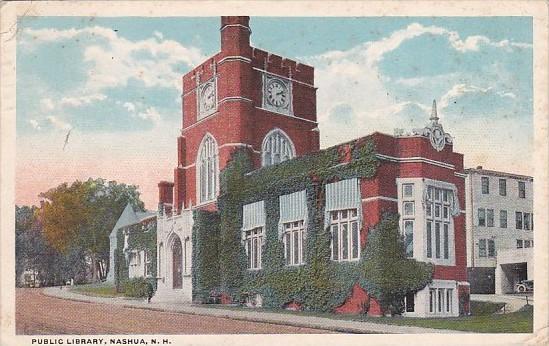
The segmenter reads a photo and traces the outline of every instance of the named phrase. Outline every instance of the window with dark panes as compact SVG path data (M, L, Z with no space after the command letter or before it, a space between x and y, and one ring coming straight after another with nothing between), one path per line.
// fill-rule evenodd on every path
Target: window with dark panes
M506 196L506 179L499 179L499 192L500 196Z
M482 194L489 194L489 178L487 177L481 177L481 180Z

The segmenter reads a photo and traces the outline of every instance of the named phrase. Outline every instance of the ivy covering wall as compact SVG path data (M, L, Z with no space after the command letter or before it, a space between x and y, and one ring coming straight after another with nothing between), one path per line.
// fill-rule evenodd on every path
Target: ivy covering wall
M200 210L194 210L193 215L194 221L192 233L192 244L193 248L192 255L192 265L193 302L206 302L209 296L213 293L218 293L220 285L219 266L219 248L223 246L220 242L219 230L220 224L219 212L215 212Z
M124 231L129 232L127 252L145 250L151 257L151 262L149 268L152 278L146 278L153 286L154 290L156 290L157 256L156 244L157 238L157 231L156 218L154 220L135 224L118 229L117 234L117 247L115 251L115 284L118 292L124 292L125 288L130 283L129 274L129 265L126 254L123 249L124 245ZM145 261L144 257L141 261Z
M234 152L230 161L221 174L221 192L218 198L218 215L196 214L197 231L208 221L208 229L220 229L218 234L206 237L200 232L193 239L197 238L196 248L199 252L207 248L214 249L214 245L205 245L204 241L216 241L219 245L216 252L219 256L209 256L202 259L194 258L201 263L193 266L193 277L199 278L205 275L207 284L197 284L200 294L204 294L204 289L211 290L217 285L218 290L230 296L233 301L238 301L243 294L253 295L261 294L264 307L282 307L291 302L300 303L305 309L319 311L332 311L344 302L351 292L353 285L358 283L387 307L394 305L393 298L401 299L407 291L421 289L431 280L432 268L428 265L406 259L398 255L395 261L403 261L403 268L408 269L407 282L398 281L394 288L387 284L387 275L396 274L396 267L392 273L383 273L385 264L367 255L376 253L379 242L375 242L376 234L384 234L389 225L396 228L395 246L404 252L404 246L398 230L398 216L388 217L372 233L359 261L338 263L330 260L330 232L324 225L325 185L342 179L359 178L371 179L375 176L378 165L373 142L362 139L253 171L248 149L241 149ZM308 213L304 254L305 265L290 267L285 265L282 241L278 238L279 196L302 190L306 191ZM265 203L266 221L261 270L248 270L246 255L241 236L243 205L261 200ZM219 222L219 228L214 225Z

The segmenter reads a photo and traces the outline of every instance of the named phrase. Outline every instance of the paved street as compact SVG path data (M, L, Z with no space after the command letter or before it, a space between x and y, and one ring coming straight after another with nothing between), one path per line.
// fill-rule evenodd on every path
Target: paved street
M272 333L325 333L332 332L318 329L296 327L257 322L241 321L218 317L154 311L103 304L80 302L60 299L48 296L42 294L42 289L16 289L16 328L17 334L222 334L245 333L251 334Z

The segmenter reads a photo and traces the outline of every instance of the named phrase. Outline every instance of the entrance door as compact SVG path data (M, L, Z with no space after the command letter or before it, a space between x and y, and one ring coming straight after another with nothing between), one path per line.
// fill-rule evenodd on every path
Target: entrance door
M183 268L182 261L182 245L180 240L177 235L172 246L172 253L173 265L172 263L173 271L173 288L175 289L182 288L182 272Z

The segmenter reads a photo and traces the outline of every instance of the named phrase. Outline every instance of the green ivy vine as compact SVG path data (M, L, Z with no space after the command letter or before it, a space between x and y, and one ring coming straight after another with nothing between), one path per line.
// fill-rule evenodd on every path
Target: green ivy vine
M242 294L262 294L264 307L282 307L291 302L300 303L306 310L331 311L343 303L350 293L354 284L358 283L381 302L385 308L390 308L409 291L421 289L431 280L432 268L428 265L395 255L386 263L407 268L406 280L389 280L383 270L390 269L373 255L387 255L375 240L389 234L397 234L397 238L391 238L397 248L404 254L404 246L398 230L398 214L396 225L386 220L393 220L395 216L386 216L374 230L369 230L368 243L359 261L339 263L330 260L330 232L324 225L325 185L338 180L354 178L374 178L379 163L375 155L375 147L372 141L360 139L284 162L252 171L251 154L246 148L234 152L229 163L221 173L221 192L218 198L218 211L211 215L204 212L195 214L195 229L193 233L194 258L193 277L197 283L197 297L215 290L228 294L234 302L240 300ZM285 265L282 241L278 240L279 196L302 190L306 190L308 213L304 265L291 267ZM265 242L262 251L262 270L247 270L245 250L241 240L242 205L264 200L266 213ZM207 256L199 258L198 254L215 248L217 256ZM206 230L212 230L213 234L205 237ZM214 246L205 242L217 242L219 247ZM393 287L386 282L394 282ZM393 274L397 271L393 265ZM396 233L390 229L395 227ZM368 257L368 253L375 257Z
M126 259L126 253L134 250L138 251L145 250L152 258L149 272L153 273L152 278L145 278L153 287L156 291L156 279L157 265L156 261L157 255L157 250L156 246L157 238L157 229L156 220L135 224L121 228L117 230L117 247L115 250L115 284L118 292L122 292L133 282L129 278L129 264ZM123 251L124 241L124 231L128 231L128 247L125 252Z

